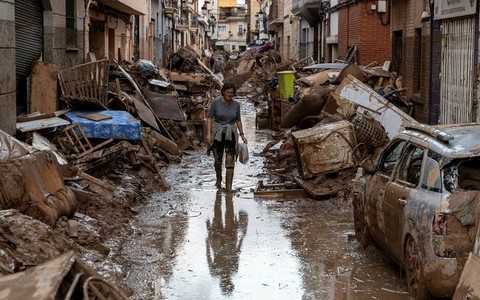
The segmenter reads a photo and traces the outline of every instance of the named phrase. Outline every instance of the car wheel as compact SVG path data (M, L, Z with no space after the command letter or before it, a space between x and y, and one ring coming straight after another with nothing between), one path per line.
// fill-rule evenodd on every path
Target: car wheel
M355 232L355 236L358 242L365 248L371 243L372 238L365 219L365 213L364 196L362 192L353 193L353 200L352 202L353 206L354 228Z
M429 294L426 287L421 267L421 259L418 248L417 244L411 235L407 240L405 252L405 264L407 285L410 296L418 300L422 300L429 299Z

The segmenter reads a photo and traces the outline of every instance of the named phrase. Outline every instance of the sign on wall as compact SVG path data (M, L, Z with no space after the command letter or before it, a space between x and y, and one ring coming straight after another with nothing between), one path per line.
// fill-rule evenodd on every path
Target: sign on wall
M477 4L477 0L435 0L434 5L434 20L438 20L443 19L458 17L472 15L476 13Z

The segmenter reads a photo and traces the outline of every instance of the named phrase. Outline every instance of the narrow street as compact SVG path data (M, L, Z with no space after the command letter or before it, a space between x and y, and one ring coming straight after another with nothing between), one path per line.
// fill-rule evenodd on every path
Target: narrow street
M180 164L170 164L165 171L165 179L171 187L167 192L159 192L143 205L135 209L139 212L132 222L134 232L116 254L128 262L128 273L124 283L133 295L130 299L392 299L409 299L400 269L373 246L364 250L355 239L350 204L347 196L335 199L320 201L309 199L254 199L253 192L258 180L268 178L263 168L264 158L258 155L269 141L269 131L255 131L255 107L245 98L240 98L246 135L249 142L250 160L246 165L236 164L234 182L234 192L230 195L222 191L217 192L214 186L213 158L207 156L205 150L190 151L184 155Z

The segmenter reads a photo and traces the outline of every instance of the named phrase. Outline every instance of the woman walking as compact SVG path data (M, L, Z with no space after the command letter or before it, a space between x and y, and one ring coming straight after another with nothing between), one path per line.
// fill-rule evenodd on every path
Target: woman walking
M214 159L214 166L216 174L216 187L220 190L222 179L222 167L223 157L225 153L226 182L225 188L229 193L232 188L236 149L239 135L245 144L247 141L244 134L241 118L239 101L233 100L236 90L234 83L225 83L221 90L222 98L217 98L213 100L207 116L206 140L213 153Z

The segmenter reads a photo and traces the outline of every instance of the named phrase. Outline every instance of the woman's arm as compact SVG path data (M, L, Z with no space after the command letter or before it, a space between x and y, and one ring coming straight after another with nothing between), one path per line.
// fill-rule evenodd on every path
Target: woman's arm
M242 122L241 120L237 120L236 123L236 125L239 131L239 134L242 139L244 143L247 143L247 139L245 138L244 133Z
M206 143L209 144L210 144L212 139L213 123L213 118L211 117L207 117L206 134L205 139L206 137Z

